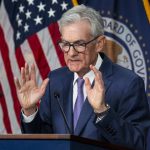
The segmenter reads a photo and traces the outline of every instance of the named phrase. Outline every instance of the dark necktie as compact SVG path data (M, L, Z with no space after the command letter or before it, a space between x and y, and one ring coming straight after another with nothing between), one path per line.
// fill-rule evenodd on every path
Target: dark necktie
M78 92L77 90L78 94L77 92L77 97L74 108L74 130L77 124L78 119L82 108L82 106L84 102L84 98L83 89L84 79L82 78L78 78L77 81L77 88Z

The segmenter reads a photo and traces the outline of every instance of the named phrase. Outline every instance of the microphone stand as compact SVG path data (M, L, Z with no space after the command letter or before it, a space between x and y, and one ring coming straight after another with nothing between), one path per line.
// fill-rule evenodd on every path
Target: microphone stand
M68 124L66 116L60 103L59 98L60 97L58 93L54 93L54 97L56 98L60 109L64 120L68 131L69 131L69 134L71 134L71 131L69 127L69 124Z

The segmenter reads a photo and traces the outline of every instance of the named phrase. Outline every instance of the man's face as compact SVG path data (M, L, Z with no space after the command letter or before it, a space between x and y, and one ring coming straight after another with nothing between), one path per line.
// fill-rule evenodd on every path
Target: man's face
M69 51L68 52L64 52L64 56L66 64L70 70L70 71L75 72L80 76L82 76L88 72L90 68L89 69L90 64L96 65L95 64L97 59L97 55L101 48L99 49L97 45L98 45L96 41L98 40L96 38L96 40L88 44L84 52L80 53L74 50L75 49L71 46ZM82 42L87 42L93 39L94 37L91 36L90 32L91 32L90 28L90 24L86 21L79 21L81 22L76 22L63 27L61 31L62 36L62 40L68 42L72 43L81 41Z

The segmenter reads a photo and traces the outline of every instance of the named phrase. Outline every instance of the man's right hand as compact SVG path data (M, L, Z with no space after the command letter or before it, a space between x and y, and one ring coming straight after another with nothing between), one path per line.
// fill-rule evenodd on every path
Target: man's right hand
M39 101L44 94L46 89L47 84L48 84L49 80L50 79L46 78L39 87L38 86L36 82L36 72L34 64L32 64L31 69L29 72L29 67L27 63L24 65L26 66L21 68L21 78L19 82L18 78L15 78L15 83L17 90L17 92L20 104L21 104L23 111L26 116L30 116L32 114L36 111L38 101Z

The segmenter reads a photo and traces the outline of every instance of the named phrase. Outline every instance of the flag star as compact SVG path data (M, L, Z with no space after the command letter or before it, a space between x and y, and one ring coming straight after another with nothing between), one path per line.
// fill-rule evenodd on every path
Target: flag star
M27 0L29 6L30 5L34 5L34 0Z
M62 10L67 10L67 8L68 4L63 1L62 5L61 3Z
M27 19L31 18L31 13L28 9L26 13L25 12L26 18Z
M40 17L39 18L39 14L34 20L37 26L37 24L42 24L42 19L44 18Z
M55 14L55 9L54 11L51 7L49 11L48 10L49 17L53 17L51 16L55 17L54 12Z
M40 4L37 6L39 10L40 11L38 12L43 11L45 10L44 6L45 8L45 3L44 5L41 1Z
M19 7L20 14L22 12L24 12L24 8L26 8L21 4Z
M24 27L24 32L30 31L29 30L29 25L26 23Z
M59 2L56 0L52 0L52 4L56 4L55 3L57 4Z
M22 21L24 20L18 19L18 26L22 26Z
M16 38L17 40L21 38L20 37L21 33L18 31L17 30Z

